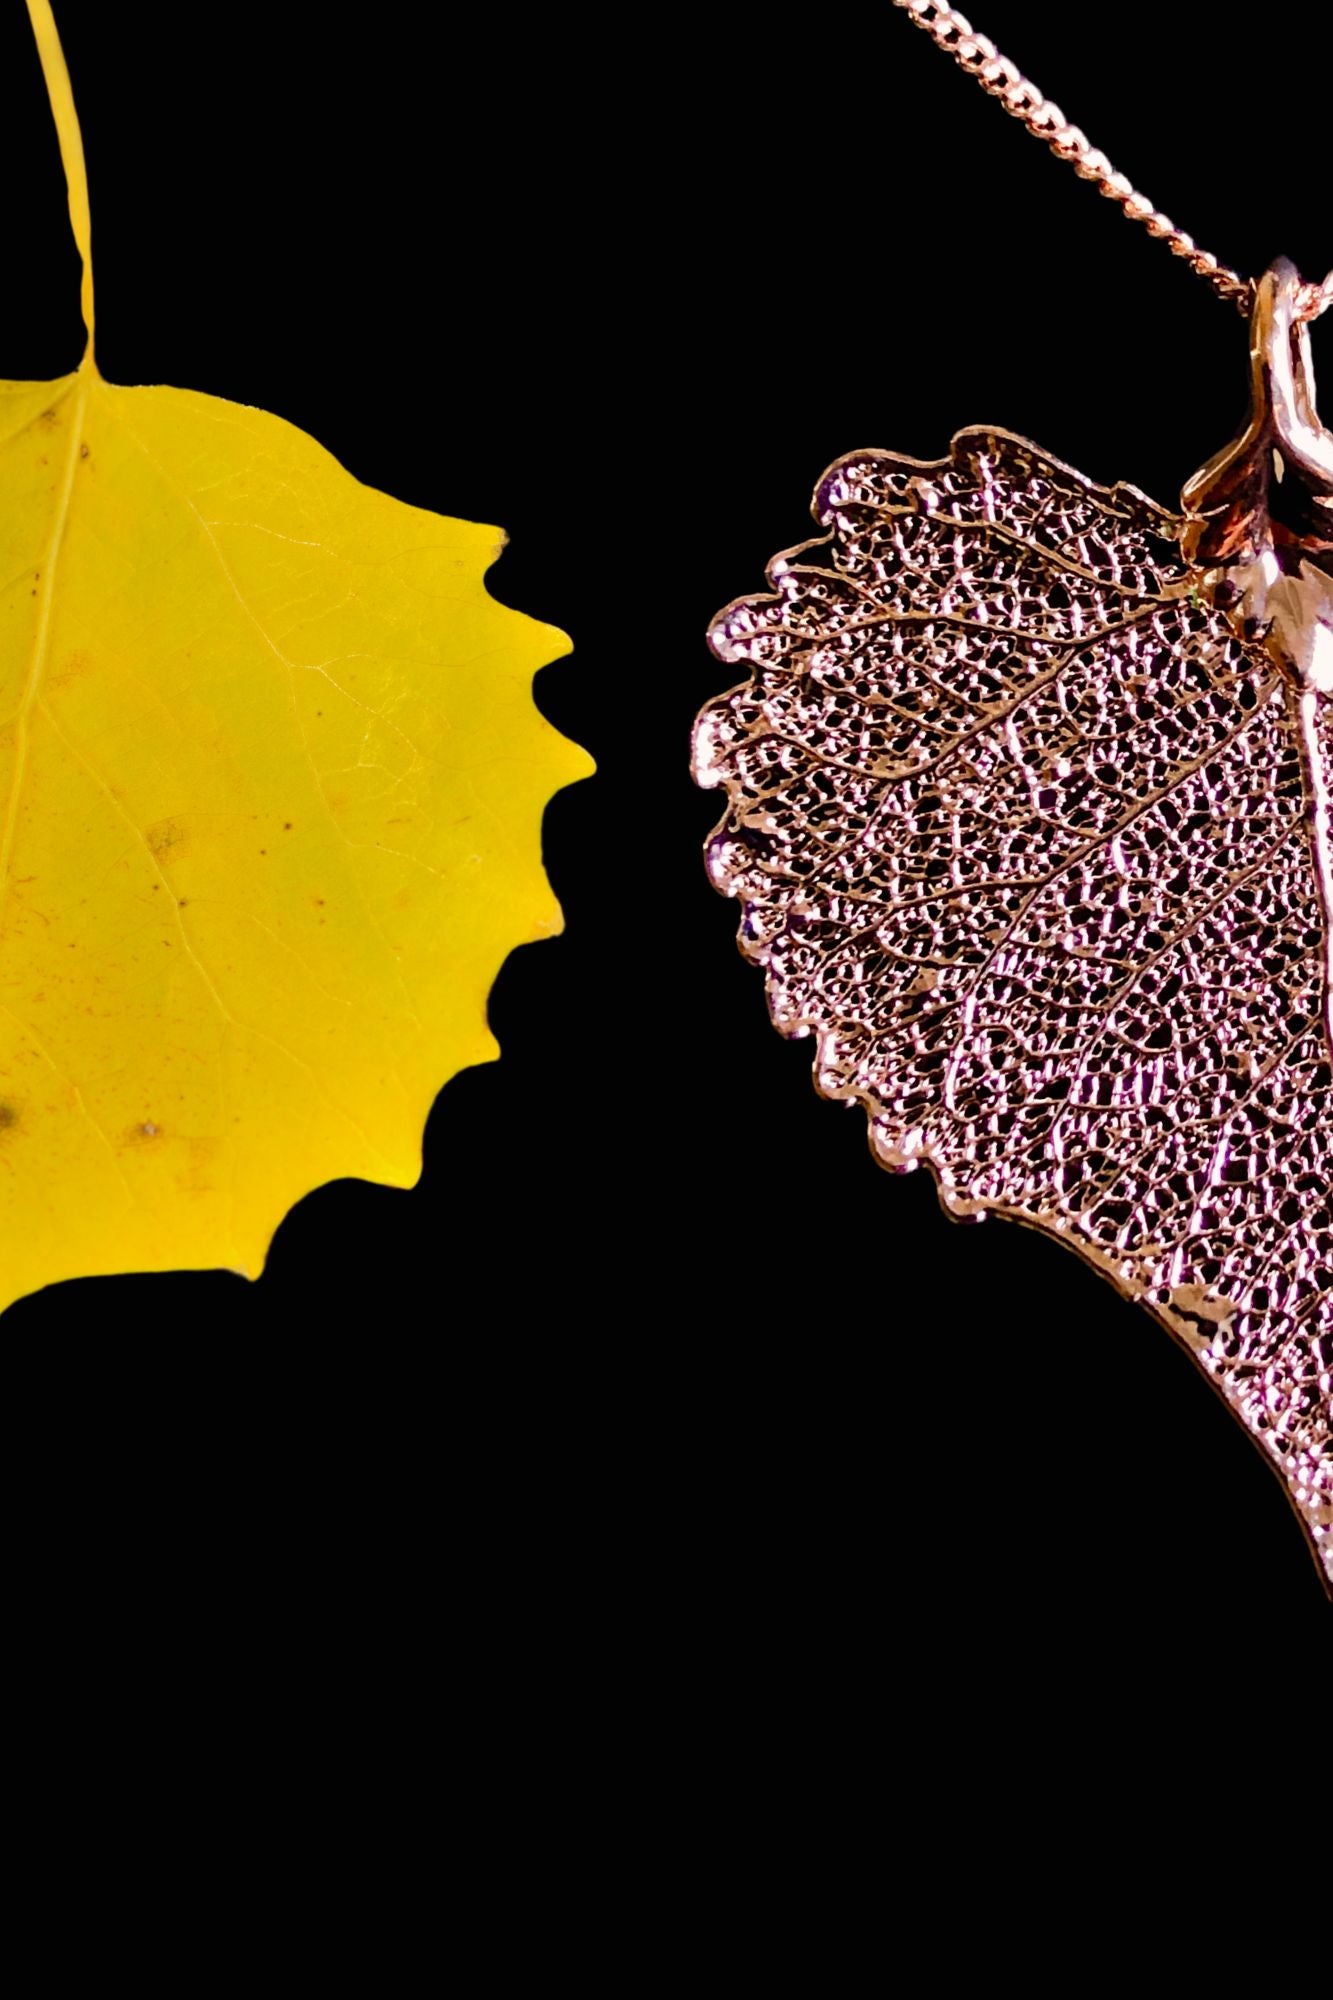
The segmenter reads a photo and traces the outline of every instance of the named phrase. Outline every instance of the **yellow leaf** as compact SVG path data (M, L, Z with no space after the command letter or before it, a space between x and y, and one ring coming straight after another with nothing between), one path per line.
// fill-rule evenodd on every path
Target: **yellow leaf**
M530 698L534 670L569 649L565 636L494 602L482 580L503 542L500 532L418 510L360 485L316 442L270 414L183 390L111 386L95 370L87 192L79 130L48 0L28 0L65 160L89 341L79 372L55 383L0 383L0 1307L55 1279L110 1271L222 1266L256 1276L277 1223L300 1195L336 1176L412 1185L429 1105L452 1072L496 1054L485 1020L487 990L510 948L561 928L539 855L542 808L554 790L591 770L589 759L541 719Z

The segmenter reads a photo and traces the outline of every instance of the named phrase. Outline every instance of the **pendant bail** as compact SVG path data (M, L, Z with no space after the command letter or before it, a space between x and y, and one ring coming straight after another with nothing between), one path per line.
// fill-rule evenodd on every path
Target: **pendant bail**
M1188 481L1182 495L1182 549L1188 561L1204 573L1202 580L1214 603L1228 611L1243 638L1265 640L1272 655L1304 685L1333 694L1333 435L1321 425L1316 409L1309 327L1300 317L1307 290L1293 264L1281 258L1258 283L1251 323L1251 416L1242 432Z

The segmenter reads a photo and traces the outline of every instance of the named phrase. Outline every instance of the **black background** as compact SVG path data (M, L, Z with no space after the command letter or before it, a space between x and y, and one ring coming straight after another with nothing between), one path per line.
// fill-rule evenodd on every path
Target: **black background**
M1017 1228L946 1223L925 1176L891 1181L870 1164L862 1121L815 1098L805 1046L781 1043L699 859L718 806L686 774L692 713L730 678L703 646L708 617L807 530L809 489L831 457L867 443L934 457L964 422L1001 422L1104 481L1125 476L1164 500L1236 428L1246 392L1243 321L1029 139L885 3L812 10L797 28L747 4L682 8L661 19L387 11L341 29L323 9L235 0L225 8L59 6L91 171L100 367L111 380L179 383L274 410L316 435L360 478L415 503L507 527L495 594L571 632L576 652L538 677L539 704L600 766L549 808L545 845L567 933L510 958L491 997L502 1061L451 1081L429 1121L424 1182L410 1195L347 1182L315 1193L283 1224L257 1286L218 1274L80 1281L16 1305L0 1340L7 1431L44 1495L80 1525L64 1546L74 1590L220 1601L235 1633L323 1619L406 1675L463 1667L507 1690L539 1731L568 1685L596 1703L641 1699L668 1740L692 1709L744 1736L769 1701L800 1718L849 1696L873 1757L875 1689L963 1661L983 1711L1001 1672L1030 1686L1149 1657L1165 1704L1197 1674L1204 1638L1253 1639L1277 1676L1327 1616L1313 1563L1276 1478L1171 1340L1070 1256ZM990 0L979 21L1155 200L1246 272L1284 251L1315 276L1331 264L1326 61L1164 27L1156 0L1085 12ZM8 190L0 374L53 376L78 362L77 277L53 137L22 7L0 6L0 185ZM1238 134L1239 69L1256 104L1281 97L1280 133Z

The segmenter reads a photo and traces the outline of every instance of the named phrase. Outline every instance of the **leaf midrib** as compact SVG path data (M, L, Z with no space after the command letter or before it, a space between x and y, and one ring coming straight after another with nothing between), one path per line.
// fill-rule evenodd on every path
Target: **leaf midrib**
M39 611L21 697L15 715L14 760L3 828L0 832L0 910L8 893L19 805L26 769L30 716L39 696L50 645L51 624L55 599L55 578L70 511L88 394L89 378L83 375L76 393L71 410L70 436L53 525L39 577Z

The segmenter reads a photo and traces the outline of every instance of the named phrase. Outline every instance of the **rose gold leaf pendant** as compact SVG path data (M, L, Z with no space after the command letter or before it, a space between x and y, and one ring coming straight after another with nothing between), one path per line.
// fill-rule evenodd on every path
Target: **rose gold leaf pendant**
M712 625L712 649L750 678L706 707L695 724L694 776L728 798L707 852L714 885L742 902L741 949L765 969L772 1019L783 1034L815 1036L818 1089L865 1105L875 1157L899 1172L926 1165L955 1216L1008 1215L1068 1242L1183 1342L1279 1470L1333 1588L1333 828L1333 437L1318 422L1298 274L1282 262L1258 286L1252 329L1254 411L1243 434L1189 482L1176 516L1127 485L1104 489L1006 431L967 429L937 464L866 450L836 462L814 494L821 536L774 558L768 594L737 600Z

